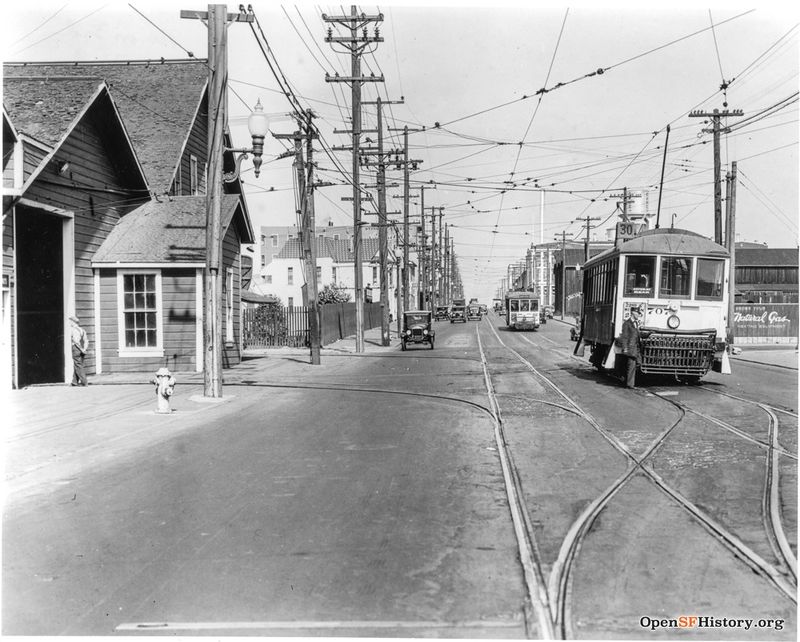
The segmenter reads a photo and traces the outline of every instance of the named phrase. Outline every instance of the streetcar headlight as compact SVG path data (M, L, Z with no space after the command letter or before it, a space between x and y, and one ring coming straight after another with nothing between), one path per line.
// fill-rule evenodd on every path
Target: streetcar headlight
M673 302L669 303L668 308L670 312L678 312L676 311L680 308L679 307L677 303Z
M674 330L678 328L680 324L680 320L679 317L673 314L674 315L669 316L667 320L667 324L669 328Z

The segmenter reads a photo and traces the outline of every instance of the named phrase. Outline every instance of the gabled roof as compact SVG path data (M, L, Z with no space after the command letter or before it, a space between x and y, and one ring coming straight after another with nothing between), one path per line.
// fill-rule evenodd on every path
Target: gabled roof
M3 103L18 131L53 148L62 141L71 129L75 121L85 110L87 105L104 84L101 80L88 78L62 79L53 82L43 78L26 78L4 77Z
M202 196L187 196L148 202L122 217L95 254L92 265L140 263L153 264L174 263L204 263L206 258L206 198ZM242 225L245 218L238 195L223 195L221 203L221 220L223 235L232 223Z
M4 79L3 96L4 107L24 142L46 150L46 156L37 160L38 164L26 181L26 185L31 184L57 152L60 147L87 114L99 115L104 128L101 135L108 146L114 148L119 167L126 168L134 177L130 184L132 189L145 188L146 184L142 168L117 108L109 93L108 86L101 80L80 78L65 78L55 79L13 77Z
M317 258L332 258L334 263L354 263L354 254L352 248L352 241L348 239L336 239L317 236ZM275 259L302 259L304 255L299 238L294 237L287 240L284 244L279 253L275 255ZM361 242L360 251L362 261L367 262L377 261L379 250L379 238L363 238Z
M105 80L117 105L145 173L150 189L156 193L164 193L171 184L173 173L202 101L208 77L208 69L206 60L175 61L160 60L99 63L86 62L56 63L4 63L4 86L13 85L12 78L24 77L52 81L56 79L70 79L76 85L64 92L66 101L74 94L76 102L80 99L80 84ZM58 129L61 116L51 105L43 105L53 118L44 120L42 136L51 134L50 129ZM11 112L18 129L25 130Z

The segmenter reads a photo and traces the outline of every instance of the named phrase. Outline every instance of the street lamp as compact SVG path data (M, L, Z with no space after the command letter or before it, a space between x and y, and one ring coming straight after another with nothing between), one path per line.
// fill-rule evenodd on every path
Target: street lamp
M240 172L242 161L252 153L253 155L254 177L258 177L260 173L265 137L268 132L269 117L264 113L259 99L248 119L248 127L252 140L252 148L225 148L225 151L233 152L241 154L236 158L234 171L230 172L226 172L223 176L224 182L232 182L238 179Z

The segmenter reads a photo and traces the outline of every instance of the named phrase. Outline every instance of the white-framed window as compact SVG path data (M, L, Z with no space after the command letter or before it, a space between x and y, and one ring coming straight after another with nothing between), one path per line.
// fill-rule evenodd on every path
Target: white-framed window
M198 195L199 193L198 161L197 157L193 155L190 155L190 195Z
M234 340L234 298L233 275L233 269L228 267L226 271L225 292L226 314L226 342L232 343Z
M337 282L337 269L336 267L332 267L332 281L335 285Z
M117 274L118 322L119 355L133 357L163 356L162 293L162 276L160 270L120 270Z
M372 282L377 284L378 280L378 268L374 266L372 268Z
M289 285L293 285L293 267L288 267L287 270L287 284Z
M294 306L294 301L293 297L288 297L287 303L287 307L289 307L290 308Z
M316 277L318 284L322 279L322 267L317 265L316 270Z

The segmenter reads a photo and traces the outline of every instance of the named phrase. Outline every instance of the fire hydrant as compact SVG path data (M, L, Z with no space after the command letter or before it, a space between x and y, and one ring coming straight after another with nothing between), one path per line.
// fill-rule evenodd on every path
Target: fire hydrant
M152 381L156 387L157 403L157 412L163 414L170 414L172 411L170 403L170 397L172 396L176 382L168 368L162 367L155 373L155 377Z

